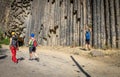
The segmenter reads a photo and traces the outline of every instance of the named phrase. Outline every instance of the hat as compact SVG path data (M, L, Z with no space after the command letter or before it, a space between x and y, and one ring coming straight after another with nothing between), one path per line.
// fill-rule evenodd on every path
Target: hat
M10 33L13 35L15 35L15 32Z
M33 37L36 35L33 33L31 33L30 36Z

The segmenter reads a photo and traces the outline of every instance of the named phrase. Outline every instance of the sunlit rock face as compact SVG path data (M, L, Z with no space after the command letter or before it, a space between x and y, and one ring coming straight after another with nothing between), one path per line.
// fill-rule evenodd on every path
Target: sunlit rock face
M24 35L25 37L25 31L23 31L27 29L25 29L26 27L26 22L28 19L29 15L31 15L31 1L29 0L14 0L11 4L11 6L8 18L7 29L8 36L11 36L11 32L14 31L15 31L17 35L23 36Z
M10 8L9 10L10 6L11 0L0 0L0 30L5 31L5 24L7 20L7 17L9 13Z
M6 18L5 22L7 35L10 36L12 31L15 31L19 37L24 37L25 44L27 45L30 37L30 33L35 33L35 36L37 40L40 45L53 46L84 46L85 44L85 32L88 28L91 29L91 42L90 40L91 45L95 48L105 48L103 49L110 48L120 48L120 13L119 9L120 5L120 0L110 0L112 1L104 0L13 0L10 5L9 9L6 13Z

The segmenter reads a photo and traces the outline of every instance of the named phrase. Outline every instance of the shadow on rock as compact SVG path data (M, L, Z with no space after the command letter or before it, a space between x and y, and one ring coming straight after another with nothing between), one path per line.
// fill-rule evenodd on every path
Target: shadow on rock
M85 49L85 48L80 48L80 50L88 51Z

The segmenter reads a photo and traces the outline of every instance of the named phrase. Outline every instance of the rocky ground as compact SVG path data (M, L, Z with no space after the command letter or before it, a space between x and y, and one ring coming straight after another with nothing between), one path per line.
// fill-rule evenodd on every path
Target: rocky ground
M27 60L29 59L29 56L28 47L20 47L19 51L17 51L17 58L21 59L18 64L14 64L11 60L11 54L8 46L3 45L1 51L2 51L0 54L0 77L120 77L120 57L119 50L104 50L106 51L100 50L96 50L92 49L91 51L86 51L83 49L79 47L72 48L70 47L47 47L41 46L37 48L37 53L40 59L39 63L35 60L31 61ZM92 53L92 57L91 55ZM96 53L97 52L99 53Z

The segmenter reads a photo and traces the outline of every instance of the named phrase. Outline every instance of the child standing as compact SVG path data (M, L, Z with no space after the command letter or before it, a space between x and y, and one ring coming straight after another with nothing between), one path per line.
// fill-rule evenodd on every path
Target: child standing
M30 36L31 36L29 42L29 50L30 56L29 60L33 60L32 55L33 57L33 53L36 58L34 59L37 60L39 63L39 59L37 53L36 55L36 51L37 43L35 37L34 39L35 34L33 33L31 33Z

